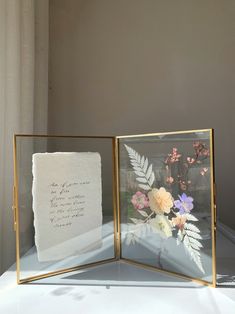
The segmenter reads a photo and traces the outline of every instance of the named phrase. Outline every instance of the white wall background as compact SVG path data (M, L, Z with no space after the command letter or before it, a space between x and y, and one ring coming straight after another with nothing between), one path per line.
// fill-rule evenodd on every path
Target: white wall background
M235 131L234 123L235 107L235 1L231 0L117 0L50 0L50 50L49 73L49 133L58 134L94 135L99 134L128 134L215 127L216 178L218 185L218 207L220 220L235 229L234 191L235 169L235 147L234 143Z

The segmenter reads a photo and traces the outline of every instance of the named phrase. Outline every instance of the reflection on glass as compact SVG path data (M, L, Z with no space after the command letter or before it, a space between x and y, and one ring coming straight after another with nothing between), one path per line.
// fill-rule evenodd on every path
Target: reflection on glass
M158 136L130 137L120 138L119 144L120 152L120 189L121 223L121 245L123 258L161 269L212 282L212 234L211 230L212 220L211 200L212 176L210 130L205 131L174 134L163 134Z

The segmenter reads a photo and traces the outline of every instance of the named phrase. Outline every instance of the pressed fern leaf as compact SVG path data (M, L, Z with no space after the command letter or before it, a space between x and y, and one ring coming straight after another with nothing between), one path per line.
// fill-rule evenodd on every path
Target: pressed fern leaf
M198 221L198 219L193 215L188 213L186 214L185 215L188 221Z
M150 190L154 182L155 178L154 172L153 172L152 168L152 164L149 165L148 158L143 157L145 156L140 156L135 150L127 145L125 145L125 147L128 153L133 170L137 177L136 179L140 188L147 191Z
M185 248L187 252L190 256L191 258L196 264L203 274L205 272L202 265L200 252L200 248L202 248L203 247L200 241L202 238L200 234L200 230L194 225L191 223L185 223L184 228L184 232L183 243ZM197 221L197 218L190 214L188 218L190 218L187 220L196 221Z
M200 233L200 231L194 224L190 223L185 223L184 227L189 230L193 232Z

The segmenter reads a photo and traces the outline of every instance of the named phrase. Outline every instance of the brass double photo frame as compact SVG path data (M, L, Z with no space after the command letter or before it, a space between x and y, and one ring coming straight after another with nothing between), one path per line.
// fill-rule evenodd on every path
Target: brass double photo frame
M216 287L216 215L213 143L214 139L213 129L183 131L124 136L68 136L16 134L14 138L14 177L13 198L14 224L16 239L17 282L21 284L48 277L117 261L121 261L136 266L161 272L205 285ZM84 152L94 151L100 153L102 162L103 210L103 246L89 255L72 257L65 262L61 261L46 263L41 263L37 260L34 237L34 220L32 208L32 154L39 152Z

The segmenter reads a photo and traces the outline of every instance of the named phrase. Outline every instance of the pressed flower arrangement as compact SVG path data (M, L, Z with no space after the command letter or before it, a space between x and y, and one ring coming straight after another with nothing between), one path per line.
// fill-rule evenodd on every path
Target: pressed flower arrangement
M201 177L206 177L208 173L207 160L210 154L208 149L205 143L198 141L192 143L193 155L184 157L175 146L171 152L166 155L163 162L162 170L164 173L164 182L159 182L156 178L153 164L149 162L148 158L140 154L131 147L125 144L125 148L128 154L131 167L135 175L135 179L138 185L137 191L130 195L130 202L133 210L129 216L129 222L131 227L127 233L125 239L126 246L132 245L139 241L143 232L146 228L154 234L158 234L162 239L175 238L176 242L176 246L182 244L188 256L195 264L198 270L204 275L205 272L201 257L201 249L203 248L201 232L197 225L198 219L194 214L194 206L195 200L190 193L190 187L193 183L189 178L188 174L191 168L196 168Z

